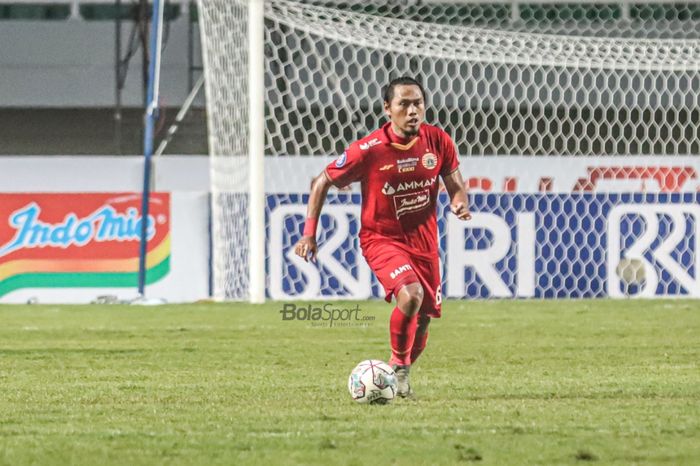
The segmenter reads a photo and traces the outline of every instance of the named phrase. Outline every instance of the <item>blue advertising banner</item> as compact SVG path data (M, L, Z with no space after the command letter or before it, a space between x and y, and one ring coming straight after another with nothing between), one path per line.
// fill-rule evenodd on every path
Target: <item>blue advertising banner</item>
M444 192L439 199L438 215L440 254L443 266L443 295L454 298L528 297L557 298L687 296L700 297L700 193L623 194L471 194L470 201L473 219L464 223L449 213ZM357 235L360 228L360 194L330 194L320 219L318 263L307 263L293 254L293 246L300 237L306 211L307 195L291 194L267 195L267 254L268 296L273 299L306 298L365 299L384 295L362 256Z

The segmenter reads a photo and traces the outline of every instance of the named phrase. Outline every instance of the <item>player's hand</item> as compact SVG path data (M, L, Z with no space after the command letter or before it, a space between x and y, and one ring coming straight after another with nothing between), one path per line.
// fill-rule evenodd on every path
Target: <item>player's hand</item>
M310 257L312 262L316 262L316 259L318 247L316 242L316 238L311 236L304 236L299 240L295 246L295 252L298 256L303 258L307 263Z
M455 214L459 219L464 221L469 220L472 218L467 205L461 202L459 202L454 204L450 204L450 208L453 214Z

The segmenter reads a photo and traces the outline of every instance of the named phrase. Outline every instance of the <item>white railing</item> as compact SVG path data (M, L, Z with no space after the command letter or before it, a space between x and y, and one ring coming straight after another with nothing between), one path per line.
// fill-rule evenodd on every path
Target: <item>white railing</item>
M81 19L79 8L81 4L85 5L104 4L114 5L116 0L0 0L0 5L24 4L33 5L49 4L52 5L70 5L70 14L69 19ZM191 0L169 0L169 4L181 4L188 8ZM122 5L128 5L137 3L137 0L122 0ZM183 9L183 12L187 13L188 9Z
M650 4L658 5L663 4L677 4L678 0L620 0L616 1L594 0L421 0L425 4L452 4L456 5L481 4L510 4L512 20L518 20L521 5L573 4L580 5L592 4L610 6L620 6L623 18L629 18L630 6ZM17 4L35 4L70 5L70 14L68 19L82 19L80 14L79 5L115 4L115 0L0 0L0 5ZM189 11L191 0L169 0L169 4L180 4L185 7L181 11L189 17ZM362 0L328 0L327 3L335 3L356 4L367 3ZM138 3L138 0L122 0L123 5Z

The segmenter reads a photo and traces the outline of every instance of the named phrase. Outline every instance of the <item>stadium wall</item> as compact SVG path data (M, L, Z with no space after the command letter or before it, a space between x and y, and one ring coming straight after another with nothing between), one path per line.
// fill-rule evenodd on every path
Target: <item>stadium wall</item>
M442 193L438 212L444 296L456 298L526 297L549 298L574 297L650 297L659 296L700 297L700 157L503 157L461 157L461 168L470 190L474 220L463 224L447 214L447 197ZM136 229L135 200L141 187L141 157L0 157L0 302L87 302L102 294L126 299L135 297ZM360 199L358 185L331 192L321 218L319 264L308 264L295 257L291 248L301 233L310 181L333 157L266 157L267 296L273 299L364 299L383 295L362 257L356 238L359 227ZM169 156L156 159L155 193L151 268L155 278L147 293L173 302L198 300L209 295L209 157ZM119 286L99 286L100 260L121 261L108 279ZM77 228L86 219L94 226L93 237L86 241ZM622 263L632 267L632 274L620 269ZM48 262L41 269L31 260Z
M441 295L454 298L511 298L700 297L700 159L696 156L653 157L461 157L461 168L470 192L473 220L461 223L448 213L446 194L441 194L438 208L439 240L443 279ZM307 263L294 255L293 246L299 238L306 212L308 186L312 176L332 159L282 157L267 165L268 293L274 300L383 298L383 292L364 261L356 237L360 224L360 198L358 185L330 193L320 221L318 265ZM306 173L308 175L282 181L278 173Z
M83 303L93 301L99 296L109 296L118 300L134 299L137 294L138 251L140 222L138 218L143 164L142 157L0 157L0 303ZM155 161L155 182L149 226L148 279L147 296L163 298L170 302L189 302L209 297L209 231L208 158L187 156L160 158Z
M54 21L15 21L4 21L0 30L0 42L2 49L0 56L0 107L108 107L115 105L115 21L92 21L76 20ZM161 75L169 77L161 82L162 106L179 107L188 95L188 15L183 14L169 24L167 40L163 53ZM126 107L143 107L143 92L141 49L130 60L122 97L122 105ZM125 20L122 28L123 54L125 54L133 22ZM193 47L195 64L201 63L199 56L199 42ZM204 105L201 96L194 105ZM195 25L194 37L198 40L199 33Z

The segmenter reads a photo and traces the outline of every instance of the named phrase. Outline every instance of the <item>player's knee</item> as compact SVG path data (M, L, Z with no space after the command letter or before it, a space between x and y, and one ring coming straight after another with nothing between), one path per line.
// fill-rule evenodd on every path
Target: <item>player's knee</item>
M409 303L417 310L419 309L422 303L424 296L424 292L423 287L419 284L412 284L407 287Z
M420 309L424 296L424 291L422 286L418 283L413 283L402 287L401 292L402 310L409 315L414 315Z

